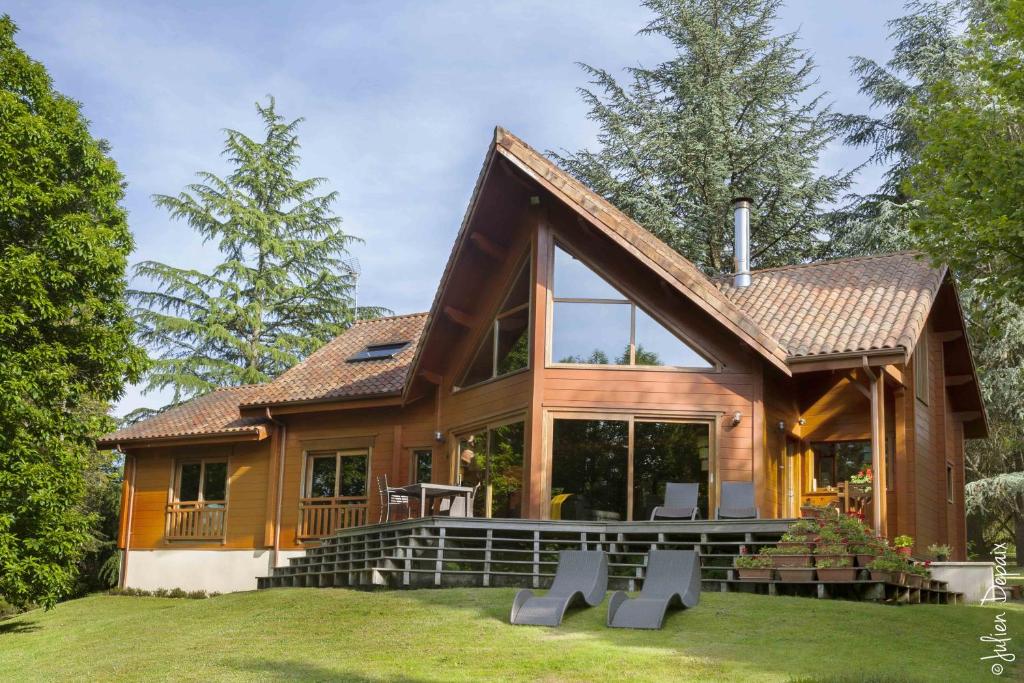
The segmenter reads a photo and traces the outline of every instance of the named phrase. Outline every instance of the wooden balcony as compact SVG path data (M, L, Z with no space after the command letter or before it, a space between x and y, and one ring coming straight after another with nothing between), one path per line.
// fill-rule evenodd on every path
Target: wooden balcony
M362 526L367 523L368 509L368 501L366 497L340 497L336 498L300 498L299 522L297 532L298 539L302 541L318 539L327 536L340 529Z
M226 510L226 501L180 501L168 505L166 512L166 524L165 535L168 540L223 540L225 532Z

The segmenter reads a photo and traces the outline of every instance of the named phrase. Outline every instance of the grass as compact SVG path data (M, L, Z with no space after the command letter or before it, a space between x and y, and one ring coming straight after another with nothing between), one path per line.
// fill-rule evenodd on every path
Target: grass
M550 681L635 680L740 681L978 681L995 679L978 658L988 653L978 637L990 632L996 613L1009 610L1010 625L1024 614L1024 608L1010 604L1003 608L950 606L882 606L873 604L707 592L696 609L671 614L661 632L610 630L604 627L605 607L571 612L560 629L509 626L507 620L513 589L461 589L371 593L340 589L281 589L220 596L203 601L96 595L0 622L0 676L5 680L341 680L364 681L533 680ZM1009 665L1002 679L1013 679L1019 665Z

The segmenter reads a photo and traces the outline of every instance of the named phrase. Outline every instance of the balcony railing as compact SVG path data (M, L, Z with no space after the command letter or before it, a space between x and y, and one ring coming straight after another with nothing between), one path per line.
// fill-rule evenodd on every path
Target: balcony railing
M181 501L168 504L166 514L166 539L171 540L219 540L224 539L226 514L226 505L224 501Z
M368 502L366 497L341 497L337 498L300 498L298 533L299 540L310 540L325 537L339 529L365 525L367 521Z

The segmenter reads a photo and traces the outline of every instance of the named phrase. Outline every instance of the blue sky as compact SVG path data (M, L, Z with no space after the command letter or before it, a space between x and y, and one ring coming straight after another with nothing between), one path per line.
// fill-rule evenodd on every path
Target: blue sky
M126 203L137 246L131 262L154 259L180 266L208 268L218 261L217 250L152 206L151 194L180 192L198 170L225 171L220 155L224 127L259 133L253 102L273 93L284 116L302 117L303 175L325 176L340 196L337 208L347 231L367 241L352 251L363 267L359 303L385 306L399 313L427 310L495 124L503 125L538 149L575 149L593 144L596 132L575 89L587 83L576 61L617 71L629 65L658 63L671 53L665 40L635 35L651 16L636 0L417 1L96 3L8 0L4 8L19 26L18 44L48 68L58 89L82 102L94 134L110 141L113 155L128 180ZM867 104L848 72L851 54L886 59L886 21L902 13L899 3L867 0L849 3L793 0L781 11L778 32L797 31L818 65L819 88L840 111L865 111ZM824 170L857 166L866 154L836 146L821 158ZM164 397L130 387L115 412L121 414L141 405L160 406ZM866 168L859 181L865 189L875 186L879 172Z

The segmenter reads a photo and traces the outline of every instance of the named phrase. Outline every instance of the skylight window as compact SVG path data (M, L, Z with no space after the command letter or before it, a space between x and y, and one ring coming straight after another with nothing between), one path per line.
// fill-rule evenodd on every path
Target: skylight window
M392 358L407 347L411 343L406 341L369 345L364 349L348 359L348 362L354 362L374 360L388 359Z

